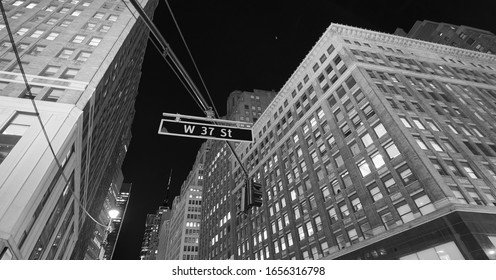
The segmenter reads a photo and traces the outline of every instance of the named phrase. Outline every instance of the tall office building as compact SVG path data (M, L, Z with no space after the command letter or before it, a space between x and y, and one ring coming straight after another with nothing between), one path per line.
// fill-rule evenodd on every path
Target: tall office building
M223 237L232 235L230 223L232 218L237 215L231 216L235 211L236 204L230 203L228 192L231 184L233 183L230 158L231 154L231 150L224 141L210 141L211 145L210 151L206 156L206 165L204 181L204 188L209 191L204 192L203 199L202 217L200 231L199 258L202 259L208 258L211 248L208 243ZM229 96L227 100L227 114L224 119L246 122L240 126L251 127L253 123L257 121L277 94L275 91L268 91L256 89L252 91L233 91ZM227 249L225 258L230 258L232 252ZM220 226L220 230L216 228Z
M445 23L439 23L427 20L422 21L416 21L415 23L408 33L399 28L395 32L396 35L404 36L410 38L432 42L440 44L454 46L471 50L492 54L496 54L496 35L489 31L479 29L462 25L461 26Z
M112 259L118 239L120 233L121 227L125 217L128 203L129 201L132 184L122 184L120 193L117 195L116 199L115 204L112 209L119 211L119 215L111 220L111 227L107 233L106 239L104 243L103 251L103 259L109 260ZM106 213L108 214L108 210Z
M172 215L168 227L169 231L167 232L165 244L166 249L165 254L165 259L174 260L189 260L198 259L198 253L199 231L201 215L202 192L204 180L204 164L206 155L209 153L211 142L206 140L201 146L198 152L194 163L190 172L181 187L180 195L174 198L172 206Z
M205 194L221 193L218 197L204 195L200 249L200 258L212 259L496 259L496 121L496 57L488 54L336 24L331 24L253 127L254 143L240 143L236 150L252 178L263 185L263 205L249 209L247 215L237 215L240 191L244 184L244 174L235 160L230 156L234 182L221 185L205 183ZM219 175L213 161L207 161L206 178ZM219 224L226 215L232 218L224 225Z
M147 41L148 30L142 21L137 22L122 2L98 0L51 1L45 0L1 1L6 10L9 24L44 128L62 168L58 167L36 116L13 52L5 21L0 24L0 175L0 259L66 259L71 258L82 259L93 231L83 223L94 223L81 211L82 206L95 216L101 209L109 185L102 184L105 174L114 174L116 170L108 170L107 166L118 166L114 160L123 135L129 135L129 119L134 113L134 102L141 73L141 66ZM157 0L142 0L141 4L150 16L158 4Z
M166 206L162 206L157 210L156 214L148 214L146 219L145 226L145 231L142 244L142 248L140 254L140 260L153 260L157 259L158 252L159 246L159 242L161 227L164 220L170 220L171 216L171 210Z
M156 256L157 261L158 260L165 260L166 258L167 247L169 238L170 228L170 224L172 213L171 211L167 216L162 219L162 223L160 227L159 233L159 237L158 252Z

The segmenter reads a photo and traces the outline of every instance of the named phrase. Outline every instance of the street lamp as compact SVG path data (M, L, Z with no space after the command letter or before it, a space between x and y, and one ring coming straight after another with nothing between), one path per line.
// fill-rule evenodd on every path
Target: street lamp
M109 219L110 217L109 222L105 231L106 234L104 240L103 244L104 244L103 250L103 254L102 259L105 254L105 245L109 244L108 243L108 237L109 235L112 231L112 220L118 217L120 213L119 211L115 209L112 209L108 211Z
M119 211L115 209L110 209L108 213L110 218L112 219L110 220L117 218L117 216L118 216L120 212Z

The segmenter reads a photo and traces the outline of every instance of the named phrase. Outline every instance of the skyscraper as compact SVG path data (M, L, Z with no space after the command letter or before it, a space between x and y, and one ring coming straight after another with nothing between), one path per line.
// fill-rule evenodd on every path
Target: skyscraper
M224 141L211 141L211 146L210 151L206 154L204 176L204 188L209 191L204 192L202 204L202 226L200 229L199 258L204 259L208 257L214 249L210 247L210 243L214 242L225 236L232 236L232 232L231 219L236 216L236 204L230 203L228 191L229 186L233 184L232 173L232 168L230 160L231 150ZM257 121L269 105L277 93L274 91L268 91L256 89L252 91L233 91L229 96L227 102L227 115L224 117L229 120L233 120L247 123L242 126L251 127L253 123ZM231 254L231 250L225 250L226 258L230 258ZM221 229L216 230L217 226Z
M146 219L145 226L145 231L142 244L140 255L140 260L155 260L158 254L160 233L163 222L171 219L171 213L170 209L166 206L162 206L157 210L156 214L148 214Z
M122 2L98 0L50 1L27 1L2 1L7 13L8 21L43 125L39 124L15 58L5 22L0 23L0 142L1 149L0 172L4 175L0 179L0 253L2 258L27 259L52 259L83 258L95 224L81 208L85 209L94 217L100 212L109 185L104 182L104 176L112 177L120 166L119 159L127 148L125 143L130 139L130 121L134 113L134 101L137 91L148 31L144 23L135 19ZM156 0L142 0L141 4L150 16L158 4ZM61 165L60 169L51 152L52 148ZM43 127L52 146L50 147L44 136Z
M252 207L246 215L239 213L240 195L246 176L230 154L233 183L209 184L209 178L221 177L228 170L218 169L213 159L207 158L205 178L200 247L200 257L207 259L418 259L495 259L496 245L496 129L494 125L496 114L496 57L489 54L336 24L331 24L252 128L255 139L254 143L240 143L236 149L251 177L263 185L263 204L260 208ZM225 225L218 224L228 214L232 219Z
M439 23L427 20L422 21L416 21L407 34L404 30L398 28L395 32L396 35L404 36L410 38L432 42L440 44L453 46L491 54L496 53L496 35L489 31L462 25L461 26L445 23Z
M172 206L172 214L168 226L168 231L164 237L168 239L163 241L164 245L161 249L166 249L163 259L180 260L189 260L198 259L198 251L199 231L202 195L202 191L204 179L204 165L206 154L209 153L211 142L207 141L202 144L199 150L190 172L181 187L180 195L175 197Z

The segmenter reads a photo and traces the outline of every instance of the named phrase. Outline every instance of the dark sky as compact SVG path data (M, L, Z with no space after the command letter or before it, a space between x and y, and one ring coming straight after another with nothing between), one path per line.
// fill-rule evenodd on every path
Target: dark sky
M496 1L429 1L417 0L395 1L335 1L313 0L298 1L284 0L238 0L220 1L190 0L170 1L171 7L220 115L224 115L226 110L225 102L229 93L234 90L250 90L254 89L279 90L287 80L330 24L336 23L389 33L393 33L398 26L408 31L416 20L428 20L475 27L496 32L494 21L496 10ZM145 57L136 105L136 113L132 129L133 137L123 167L125 182L133 183L130 202L113 259L138 259L143 236L146 214L153 213L164 203L168 178L172 168L172 177L169 198L169 206L192 167L198 149L203 141L199 139L157 135L158 127L163 112L200 116L205 116L159 54L149 42ZM161 0L154 17L155 24L203 93L205 92L182 42L165 2Z

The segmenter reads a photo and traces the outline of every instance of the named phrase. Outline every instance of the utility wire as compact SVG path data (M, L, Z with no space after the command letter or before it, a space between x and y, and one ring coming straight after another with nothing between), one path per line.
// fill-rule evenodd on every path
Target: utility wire
M168 2L168 0L164 0L168 8L174 22L188 53L192 61L198 75L206 92L209 99L211 103L216 116L219 117L219 115L208 89L200 72L189 48L187 44L180 28L172 10Z
M40 116L39 111L35 102L34 97L31 91L31 88L29 84L24 70L22 64L13 36L6 14L2 1L0 1L0 6L2 14L8 35L11 42L14 53L22 76L24 81L29 98L32 104L39 123L45 138L47 140L49 148L52 154L64 180L66 185L68 185L69 181L63 171L63 167L57 157L55 152ZM106 225L100 223L93 217L90 214L85 208L80 201L76 196L73 189L69 188L74 198L77 203L84 211L90 218L98 224L106 227Z
M148 37L158 52L162 55L163 55L164 59L174 73L177 77L186 90L190 95L197 105L201 108L202 108L202 106L195 96L191 89L187 86L185 82L181 77L177 70L172 65L170 61L165 58L168 56L164 56L164 53L153 39L148 34ZM124 0L122 1L131 13L132 15L136 20L138 23L138 19L134 13L127 4Z
M187 44L180 28L172 10L168 2L168 0L164 0L168 8L174 22L188 53L192 61L198 75L200 79L210 101L212 105L212 107L214 111L214 115L218 118L220 118L220 116L217 110L206 85L199 70L190 50ZM227 141L224 142L228 145L228 146L243 170L248 179L249 175L247 171L243 165L241 161L231 144Z

